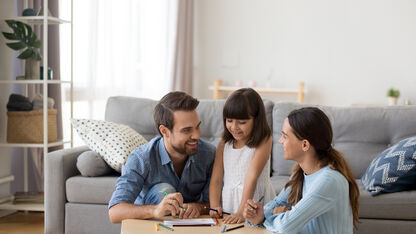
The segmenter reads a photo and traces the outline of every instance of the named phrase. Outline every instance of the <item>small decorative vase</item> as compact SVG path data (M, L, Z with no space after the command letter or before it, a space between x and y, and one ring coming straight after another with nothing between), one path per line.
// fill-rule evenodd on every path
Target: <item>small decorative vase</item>
M32 58L29 58L25 60L25 79L28 80L39 80L40 78L40 61L37 60Z
M398 99L399 98L393 97L388 97L388 105L390 106L397 105Z

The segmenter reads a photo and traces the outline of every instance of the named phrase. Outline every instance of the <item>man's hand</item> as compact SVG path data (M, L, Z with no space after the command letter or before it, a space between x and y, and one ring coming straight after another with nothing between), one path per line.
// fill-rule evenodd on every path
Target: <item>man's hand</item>
M183 204L184 210L181 209L179 214L179 218L181 219L196 218L200 216L201 210L202 208L200 204L196 203L185 203L187 204Z
M273 210L273 215L280 213L283 213L289 210L290 210L292 209L286 206L278 206L280 207L275 207Z
M259 224L263 222L264 218L264 209L261 203L253 201L254 200L249 199L245 204L244 210L243 213L243 217L249 221L251 223L255 224Z
M182 193L173 193L166 195L162 201L157 205L152 215L156 218L160 218L169 214L170 213L173 217L180 213L182 211L181 210L180 206L183 205L183 198L181 194Z
M236 224L244 222L245 220L242 213L237 213L233 214L226 216L223 218L223 222L227 224Z

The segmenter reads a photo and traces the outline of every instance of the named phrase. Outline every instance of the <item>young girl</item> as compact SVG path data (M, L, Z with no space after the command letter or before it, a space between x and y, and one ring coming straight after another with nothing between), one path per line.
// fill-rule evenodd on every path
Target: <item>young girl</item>
M229 216L225 216L223 221L226 223L240 223L244 221L243 215L244 205L249 198L258 201L263 197L262 202L269 201L274 198L275 194L271 184L269 171L270 165L269 161L272 143L271 131L267 122L263 101L257 92L250 88L243 88L232 93L225 103L223 111L223 118L224 130L221 141L218 146L210 184L210 206L219 212L210 211L211 217L218 217L222 216L223 211L231 213Z
M296 161L291 178L277 197L263 208L261 204L252 200L248 200L244 209L244 216L250 223L257 224L263 223L266 228L273 232L288 233L353 233L353 227L357 225L359 204L358 203L359 191L351 170L340 152L331 146L333 134L331 124L328 118L320 109L313 107L308 107L292 111L283 123L282 135L278 142L283 146L285 159Z

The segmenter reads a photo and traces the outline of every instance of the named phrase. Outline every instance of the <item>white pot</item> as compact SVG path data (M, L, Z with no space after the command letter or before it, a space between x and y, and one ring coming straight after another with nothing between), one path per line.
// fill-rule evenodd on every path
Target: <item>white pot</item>
M388 97L388 104L389 106L396 105L397 105L398 99L399 98L393 97Z
M25 79L28 80L39 80L40 78L40 61L31 58L25 60Z

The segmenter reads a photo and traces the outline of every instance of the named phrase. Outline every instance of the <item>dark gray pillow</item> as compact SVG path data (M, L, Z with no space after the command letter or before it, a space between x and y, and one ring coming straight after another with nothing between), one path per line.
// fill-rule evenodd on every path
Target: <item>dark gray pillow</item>
M107 165L107 164L100 155L93 151L86 151L84 152L78 156L76 165L82 176L86 176L90 177L107 175L108 174L113 171L113 169Z

